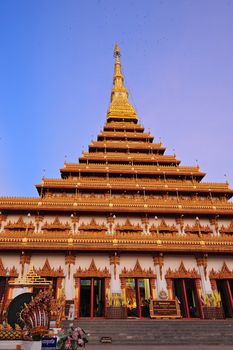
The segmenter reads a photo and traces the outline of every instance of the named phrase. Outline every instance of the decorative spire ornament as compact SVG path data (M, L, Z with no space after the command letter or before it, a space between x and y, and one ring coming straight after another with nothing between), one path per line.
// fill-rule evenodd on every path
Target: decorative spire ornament
M109 108L107 114L107 121L115 120L119 121L134 120L137 124L138 117L134 108L130 103L128 99L128 92L124 84L124 77L122 71L120 59L121 54L120 49L117 42L114 49L115 64L114 69L113 86L111 94L111 100Z

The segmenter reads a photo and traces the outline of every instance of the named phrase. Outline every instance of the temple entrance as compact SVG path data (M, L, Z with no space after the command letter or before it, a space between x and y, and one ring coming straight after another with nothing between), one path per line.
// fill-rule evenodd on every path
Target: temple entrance
M6 277L0 277L0 322L2 322L3 314L3 312L5 305L7 294L6 296L7 292L7 282Z
M181 279L178 278L173 280L173 292L175 297L177 297L180 303L181 314L183 318L196 318L200 317L200 306L198 300L195 279L193 279L185 278Z
M105 293L104 278L80 278L80 300L79 313L79 317L104 317L105 311Z
M149 278L126 278L126 293L127 313L128 317L150 317L149 308L151 294L150 287Z
M231 279L220 279L216 280L218 292L220 293L222 305L224 312L226 318L232 318L233 316L233 298L232 300L233 294L233 280Z

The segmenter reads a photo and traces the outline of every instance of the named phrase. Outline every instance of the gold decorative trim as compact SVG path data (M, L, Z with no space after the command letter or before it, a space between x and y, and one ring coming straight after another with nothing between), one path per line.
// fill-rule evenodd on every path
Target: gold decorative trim
M222 234L228 234L233 235L233 219L227 227L223 225L222 225L220 230L218 231Z
M208 225L204 226L199 223L199 220L196 220L195 224L193 226L187 225L185 227L185 233L188 235L196 234L200 236L203 234L206 235L211 235L213 233L211 229Z
M156 278L156 274L153 272L151 268L150 268L147 270L142 268L140 264L138 258L133 269L128 270L126 267L121 271L120 278Z
M71 228L67 221L65 224L61 223L61 222L57 216L52 223L48 223L46 220L45 224L42 226L42 230L45 232L56 231L69 231Z
M172 271L171 268L168 269L166 274L165 277L166 279L181 278L192 278L197 279L195 278L200 278L200 274L197 272L195 268L194 268L191 270L187 270L184 265L183 261L181 261L181 263L178 269L179 270Z
M143 229L139 224L135 224L135 225L131 223L131 221L127 218L124 224L120 225L121 224L117 224L115 227L115 231L118 233L127 232L142 232L143 230Z
M60 265L59 268L55 270L54 268L51 268L48 258L46 258L44 265L42 268L38 269L35 270L38 275L42 277L64 277L64 272Z
M110 272L109 271L106 266L103 270L99 269L101 268L97 269L94 259L92 259L91 263L88 269L83 270L79 265L79 267L75 273L74 276L74 278L83 277L91 277L110 278L111 276Z
M20 216L17 221L13 223L10 221L5 225L4 230L9 231L23 231L28 230L32 231L36 228L35 227L31 220L31 222L27 223L24 221L22 216Z
M162 219L159 225L155 225L153 224L150 229L150 232L153 234L160 234L158 233L165 234L169 234L169 233L173 235L174 234L178 233L178 228L173 224L174 225L169 225L164 221L166 220Z
M223 265L220 271L218 271L218 272L213 269L210 271L209 276L210 279L233 279L233 270L230 270L227 265L225 261L224 261Z
M79 232L81 233L85 233L91 231L95 232L96 231L103 233L107 231L107 227L103 224L97 224L97 223L95 219L96 218L92 218L90 222L86 224L83 223L82 222L78 228Z

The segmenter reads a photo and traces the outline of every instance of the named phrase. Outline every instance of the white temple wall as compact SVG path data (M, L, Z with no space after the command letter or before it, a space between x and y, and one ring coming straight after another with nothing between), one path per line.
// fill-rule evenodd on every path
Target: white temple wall
M42 254L44 255L38 254L33 254L31 257L31 263L36 269L41 268L44 266L46 259L48 259L50 266L56 270L57 269L61 266L64 270L65 262L65 255L63 254Z
M4 268L12 269L10 268L15 267L19 273L20 271L20 256L10 252L11 253L5 253L1 254L1 257Z
M222 268L224 263L224 261L229 269L229 270L233 270L233 261L232 256L228 255L224 256L210 256L209 254L208 258L208 262L207 269L208 275L211 270L214 269L216 272L221 271Z
M176 255L166 255L165 253L164 258L164 265L163 270L165 271L165 275L169 268L174 271L179 269L181 262L183 262L185 267L187 270L195 268L198 272L197 263L195 257L196 256L188 255L182 255L184 254Z
M154 269L154 267L152 255L139 255L141 254L135 255L127 255L121 254L120 257L120 273L124 268L124 267L129 270L134 268L138 258L138 260L142 268L148 270L150 267L153 271Z
M75 265L75 270L79 268L80 267L83 269L87 269L89 268L93 258L97 268L98 269L104 269L106 266L109 270L110 264L109 259L109 255L105 254L91 253L81 253L83 254L77 253L74 267Z

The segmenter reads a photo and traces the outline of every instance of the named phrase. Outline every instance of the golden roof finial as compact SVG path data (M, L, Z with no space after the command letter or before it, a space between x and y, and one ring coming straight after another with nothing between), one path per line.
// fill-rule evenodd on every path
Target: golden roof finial
M116 42L114 50L114 57L119 56L120 56L120 49L117 42Z
M132 120L137 121L138 118L135 110L128 100L128 92L124 85L124 78L121 67L120 58L120 49L117 42L114 49L115 64L114 71L113 86L111 96L111 101L107 115L107 119L120 120L124 119L125 120Z

